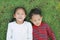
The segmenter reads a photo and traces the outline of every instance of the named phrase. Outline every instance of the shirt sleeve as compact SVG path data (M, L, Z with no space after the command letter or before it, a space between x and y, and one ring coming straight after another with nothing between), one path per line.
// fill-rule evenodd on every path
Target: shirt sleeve
M6 40L12 40L12 32L11 25L9 23L8 26L7 33Z
M33 40L32 31L32 26L29 22L28 29L28 40Z
M49 37L51 37L52 40L56 40L55 36L53 32L50 27L50 26L47 25L47 30Z

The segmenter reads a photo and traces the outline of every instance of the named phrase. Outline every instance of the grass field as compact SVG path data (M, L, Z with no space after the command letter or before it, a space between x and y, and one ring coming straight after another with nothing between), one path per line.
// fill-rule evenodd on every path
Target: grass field
M54 32L56 37L56 40L60 40L60 0L0 0L0 40L6 40L6 36L7 26L8 22L11 20L13 12L15 7L22 6L20 7L25 7L27 11L27 14L29 14L29 12L32 8L36 7L41 8L43 17L43 21L46 21L50 26ZM27 15L27 19L28 21L28 17Z

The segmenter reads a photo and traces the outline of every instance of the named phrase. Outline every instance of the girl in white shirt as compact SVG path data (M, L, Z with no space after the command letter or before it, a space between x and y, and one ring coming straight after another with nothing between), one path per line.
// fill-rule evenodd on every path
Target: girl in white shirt
M13 16L15 20L14 19L12 23L11 21L8 25L7 34L6 40L32 40L32 24L31 26L30 22L24 21L26 17L26 12L24 8L22 7L17 7L14 11L14 15Z

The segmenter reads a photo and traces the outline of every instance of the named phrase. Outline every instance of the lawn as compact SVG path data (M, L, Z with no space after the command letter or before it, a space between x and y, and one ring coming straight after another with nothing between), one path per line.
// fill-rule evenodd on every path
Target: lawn
M47 22L50 26L55 34L56 38L56 40L60 40L60 0L0 0L0 40L6 40L6 36L7 26L9 22L13 16L12 15L15 7L20 7L18 6L23 7L25 7L27 11L27 13L28 15L31 9L36 7L41 8L43 17L43 21ZM27 15L27 20L29 20L29 17Z

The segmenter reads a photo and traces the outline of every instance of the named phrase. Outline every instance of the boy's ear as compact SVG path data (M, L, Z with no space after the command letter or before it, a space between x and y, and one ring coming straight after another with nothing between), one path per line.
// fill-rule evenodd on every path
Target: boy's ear
M43 18L43 16L40 17Z
M43 15L41 18L42 21L43 17Z

